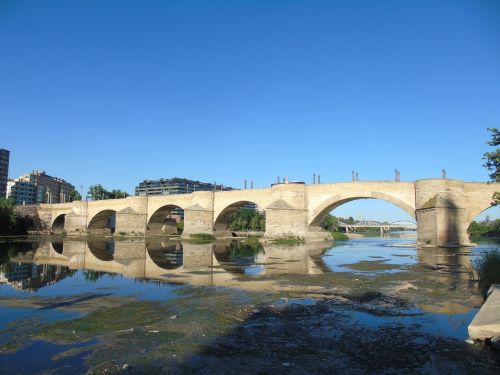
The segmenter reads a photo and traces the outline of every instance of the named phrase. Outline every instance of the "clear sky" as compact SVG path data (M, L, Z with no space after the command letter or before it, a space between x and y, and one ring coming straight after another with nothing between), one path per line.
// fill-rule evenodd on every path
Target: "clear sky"
M135 185L144 179L177 176L241 187L245 178L253 180L256 187L268 187L278 176L311 182L313 172L321 175L322 182L350 181L352 169L358 171L360 180L391 180L397 167L403 181L440 176L443 167L450 177L470 181L487 181L488 175L481 160L489 138L488 127L500 127L500 0L318 1L217 1L142 1L0 0L0 147L11 150L10 177L16 177L34 169L44 169L49 174L61 177L77 186L101 183L108 189L119 188L132 193ZM368 207L365 218L378 215ZM390 216L379 219L399 219L403 213Z

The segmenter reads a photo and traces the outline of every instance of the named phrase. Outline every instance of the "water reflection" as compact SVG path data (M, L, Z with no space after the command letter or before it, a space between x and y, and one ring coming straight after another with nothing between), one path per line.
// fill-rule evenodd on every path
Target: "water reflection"
M38 243L34 252L32 246L18 247L15 251L3 252L1 275L4 283L21 280L30 280L34 278L25 272L9 273L10 269L14 267L29 269L33 267L51 267L59 271L52 272L52 280L57 281L62 270L73 270L82 269L87 271L85 279L91 281L97 279L101 273L121 274L140 279L148 279L178 283L189 283L197 285L236 285L240 276L272 275L281 274L317 274L331 271L322 260L321 256L332 243L310 244L293 247L282 246L273 244L249 243L237 241L200 244L187 242L159 240L137 241L115 241L108 239L93 239L86 241L69 240ZM45 276L51 272L43 272Z
M165 269L175 269L181 267L183 264L183 246L181 242L172 242L161 240L154 240L146 243L147 252L151 260L159 267Z
M58 281L71 274L72 270L86 270L85 280L96 280L104 274L121 274L132 278L184 284L234 286L246 289L262 289L276 287L272 276L292 274L301 275L318 275L335 273L370 274L407 272L409 266L418 265L437 271L436 277L447 275L450 286L467 279L467 268L470 263L471 250L467 248L450 250L446 249L416 249L403 240L393 240L388 247L388 240L372 238L348 241L334 247L329 243L311 243L290 247L268 243L234 241L203 244L158 239L115 241L107 239L93 239L86 241L69 240L35 243L1 244L0 282L9 284L17 288L34 290Z

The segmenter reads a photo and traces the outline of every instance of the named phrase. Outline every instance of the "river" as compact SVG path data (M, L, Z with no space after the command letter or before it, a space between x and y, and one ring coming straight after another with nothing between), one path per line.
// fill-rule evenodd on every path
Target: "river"
M498 373L500 366L499 354L483 346L466 343L467 327L483 302L476 286L470 284L468 272L471 259L481 251L498 245L485 242L474 248L446 249L416 249L413 234L398 233L387 237L368 237L333 243L309 243L296 246L287 246L249 241L202 243L171 241L160 238L137 239L87 238L7 238L0 241L0 373L203 373L390 373L394 372L437 373L453 370L458 373Z

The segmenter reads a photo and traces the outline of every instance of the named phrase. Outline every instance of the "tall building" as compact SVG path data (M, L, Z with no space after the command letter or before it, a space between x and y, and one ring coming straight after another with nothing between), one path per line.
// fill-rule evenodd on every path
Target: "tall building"
M8 173L9 165L10 151L9 151L5 149L0 149L0 197L6 197L7 189Z
M32 204L36 204L36 186L29 182L17 180L16 179L10 187L9 191L8 196L15 200L15 204L19 205Z
M197 191L214 191L212 190L222 191L233 190L233 188L220 185L215 185L211 183L189 180L189 179L174 177L175 178L163 179L163 178L155 180L145 180L135 187L135 196L154 195L160 195L183 194L191 193Z
M16 202L16 204L28 204L51 203L62 203L70 201L70 193L75 189L73 185L60 178L47 175L44 171L33 171L16 179L10 188L10 195Z

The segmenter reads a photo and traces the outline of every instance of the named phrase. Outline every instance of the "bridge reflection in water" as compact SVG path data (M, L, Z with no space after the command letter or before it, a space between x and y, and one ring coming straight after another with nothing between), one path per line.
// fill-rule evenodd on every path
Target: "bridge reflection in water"
M247 284L238 278L243 275L251 275L257 273L261 275L292 274L319 274L331 271L321 260L321 255L331 246L331 242L317 243L292 247L261 243L246 244L236 241L229 242L225 241L204 244L156 239L144 241L117 241L101 239L93 239L87 241L41 242L32 258L33 263L63 267L73 270L80 269L111 273L118 273L128 277L194 285L215 285L233 287L241 287L243 283L246 289L262 290L273 286L271 281L262 281L254 280Z
M83 241L68 240L64 241L42 242L36 245L28 255L18 256L11 260L16 266L17 272L4 273L5 281L18 288L39 288L51 282L56 282L80 269L89 271L121 274L128 277L176 284L209 285L228 287L235 287L247 290L278 290L284 286L273 275L318 275L339 272L331 263L331 255L338 255L339 250L347 251L348 247L333 248L324 256L325 252L332 247L331 242L306 244L290 247L269 243L218 242L202 244L182 241L170 241L159 238L117 241L100 238ZM406 265L414 264L434 270L437 278L448 277L447 284L452 285L468 278L466 269L470 263L470 249L430 249L420 250L406 247L406 258L401 258ZM34 275L27 271L35 266L42 267L37 273L53 280L34 282ZM385 259L391 253L402 252L402 249L386 248ZM26 264L26 276L21 272L22 264Z

